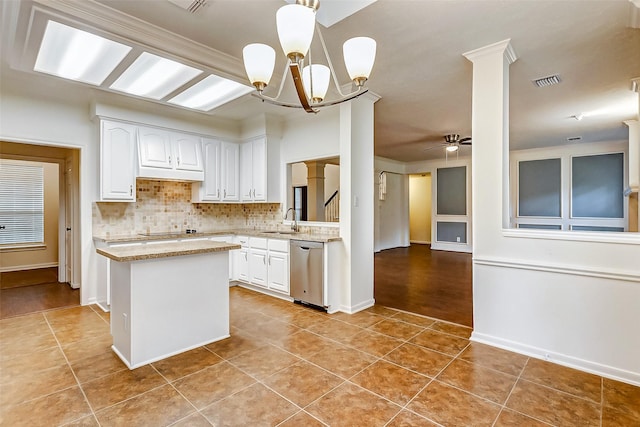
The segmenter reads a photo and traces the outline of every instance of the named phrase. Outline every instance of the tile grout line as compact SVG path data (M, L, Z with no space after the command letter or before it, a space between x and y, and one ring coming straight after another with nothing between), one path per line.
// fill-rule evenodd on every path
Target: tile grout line
M72 367L66 354L47 316L43 312L43 317L53 336L57 344L60 351L65 359L67 366L71 372L75 380L78 387L84 398L85 402L90 410L91 414L99 427L100 423L98 420L94 409L90 402L80 381ZM79 417L78 420L84 417Z
M151 362L151 366L168 384L170 386L186 401L194 408L195 412L190 413L179 419L167 425L167 427L174 425L183 420L191 416L195 413L199 414L203 417L210 423L207 417L203 415L193 403L182 393L175 387L174 382L187 376L178 378L173 382L168 380ZM200 372L205 369L200 370L195 372ZM218 365L216 364L210 366Z

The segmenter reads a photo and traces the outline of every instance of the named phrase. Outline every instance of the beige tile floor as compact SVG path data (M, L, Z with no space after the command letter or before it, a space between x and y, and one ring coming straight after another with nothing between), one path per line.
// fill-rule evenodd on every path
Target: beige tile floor
M0 321L0 426L263 426L431 426L640 426L640 388L468 341L468 328L377 306L355 315L328 315L237 287L231 289L231 338L131 371L110 351L109 318L96 307L76 307L23 316Z

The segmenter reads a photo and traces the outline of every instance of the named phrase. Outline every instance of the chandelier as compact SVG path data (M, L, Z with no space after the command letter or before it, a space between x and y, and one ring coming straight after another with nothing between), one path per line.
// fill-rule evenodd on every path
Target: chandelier
M357 37L347 40L343 45L343 53L346 69L356 89L346 95L342 91L320 30L316 23L316 12L319 7L319 0L296 0L296 4L283 5L276 13L276 23L278 36L287 60L277 95L273 97L265 95L264 91L272 76L275 64L275 50L268 45L257 43L247 45L243 50L244 65L249 80L257 91L254 95L266 102L285 107L301 108L310 113L317 113L319 108L337 104L353 99L367 92L364 86L370 74L375 59L376 43L371 37ZM280 101L286 78L287 70L290 72L300 104ZM313 39L315 27L322 46L327 65L312 62L310 47ZM337 99L325 100L331 77L339 95Z

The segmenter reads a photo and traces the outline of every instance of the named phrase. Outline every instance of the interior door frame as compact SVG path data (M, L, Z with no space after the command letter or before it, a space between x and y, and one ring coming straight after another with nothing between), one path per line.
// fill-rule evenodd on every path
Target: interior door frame
M67 194L65 167L67 161L72 164L71 158L65 159L36 156L18 155L8 154L4 154L0 157L7 159L29 161L45 163L54 163L58 165L58 183L59 193L58 197L59 201L58 206L58 236L57 240L58 252L58 281L72 283L71 278L67 278L66 270L66 264L67 260L66 253L66 224L67 214L66 209L67 197L73 197L73 194ZM71 271L73 271L73 251L71 251ZM71 208L73 211L73 204L71 198ZM69 236L72 240L73 235ZM73 187L73 180L71 184Z

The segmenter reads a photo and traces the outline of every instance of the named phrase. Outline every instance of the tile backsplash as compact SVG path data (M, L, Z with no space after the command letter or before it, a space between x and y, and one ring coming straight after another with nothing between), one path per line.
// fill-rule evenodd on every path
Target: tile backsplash
M138 179L136 183L137 197L135 203L98 202L93 204L93 236L118 236L135 235L141 233L183 232L189 228L202 232L230 229L271 229L284 228L281 211L279 203L191 203L191 183L185 182L146 180ZM316 227L303 227L302 231L338 234L338 228Z

